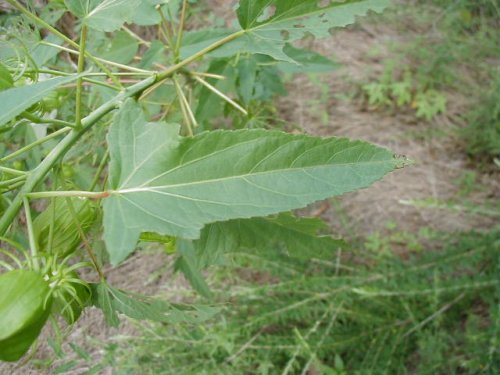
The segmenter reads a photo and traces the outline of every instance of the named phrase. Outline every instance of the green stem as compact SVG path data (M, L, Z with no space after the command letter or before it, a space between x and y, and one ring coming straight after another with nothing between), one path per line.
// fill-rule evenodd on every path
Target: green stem
M155 83L155 77L151 77L132 86L109 101L102 105L88 116L82 120L82 130L72 130L47 156L31 173L22 188L4 213L0 220L0 234L3 235L8 229L22 206L24 197L28 194L31 193L50 171L57 162L80 138L84 134L98 121L105 115L117 107L122 100L135 95L141 92L148 87Z
M28 172L22 171L19 170L6 167L0 166L0 172L5 172L3 173L9 174L21 176L24 176L28 174Z
M177 80L174 75L173 80L175 86L180 107L184 118L184 122L186 126L186 133L189 137L193 137L193 127L196 123L196 120L190 108L186 98Z
M23 198L23 202L25 210L28 234L29 239L31 256L33 263L34 268L37 272L39 269L39 265L37 257L38 255L38 251L34 233L33 227L30 207L29 202L27 198Z
M24 185L25 181L24 180L17 183L11 185L7 188L0 189L0 194L3 194L14 190Z
M160 5L157 5L157 10L161 18L161 26L159 27L163 26L161 29L163 32L167 42L169 48L172 50L174 49L172 32L169 27L169 23L164 14L162 10Z
M79 45L65 35L37 16L29 11L15 0L6 0L8 3L32 20L63 40L70 45L79 50ZM85 53L87 57L93 61L99 68L105 72L108 76L117 86L122 87L120 81L116 79L111 71L103 64L96 58L87 51Z
M68 73L55 70L47 69L39 69L35 70L27 69L24 73L43 73L60 76L67 76L74 75L74 73ZM144 71L142 72L114 72L113 74L116 76L124 76L128 77L133 76L139 76L148 77L152 75L152 71ZM87 72L83 74L84 81L88 77L106 77L107 75L106 73L96 72ZM194 74L206 74L204 73L193 73Z
M69 132L71 129L71 127L66 127L64 128L59 130L55 132L28 145L0 159L0 163L3 163L7 161L11 160L28 151L29 151L35 147L63 134Z
M64 197L74 197L96 199L100 199L105 198L110 196L109 192L100 192L78 191L46 191L48 192L43 192L27 193L26 196L31 199L57 198Z
M29 112L26 111L22 113L22 116L27 119L34 123L41 124L51 124L59 126L68 127L73 127L72 123L56 119L42 118L33 114Z
M118 91L122 89L122 87L113 86L104 82L88 78L86 76L107 76L107 73L84 73L82 78L84 82L86 82L105 87ZM25 73L44 73L53 75L58 76L71 76L75 74L58 71L47 69L40 69L38 70L26 70ZM128 74L133 74L131 73L114 73L118 76ZM146 76L150 76L149 72ZM72 123L67 123L72 126Z
M81 128L82 108L82 86L83 80L81 76L76 80L76 97L75 120L75 126L78 130ZM77 71L78 76L82 74L84 70L85 60L85 56L87 33L87 26L83 24L81 29L80 46Z
M0 236L5 234L22 206L24 197L35 189L38 184L42 182L45 177L61 157L98 121L105 115L116 108L125 99L141 93L146 89L161 81L169 78L172 74L208 53L233 40L245 34L246 30L240 30L218 41L158 74L150 77L130 87L109 101L105 103L82 120L82 126L81 130L72 130L30 174L22 188L4 213L0 220ZM0 160L1 163L5 158Z
M17 183L24 181L27 177L27 175L23 175L9 180L1 181L0 182L0 188L8 188Z
M101 269L99 264L86 235L83 229L80 221L77 214L72 201L67 196L66 200L69 210L74 222L75 223L81 239L83 243L89 257L96 271L99 275L101 280L106 280L105 275Z
M141 44L145 45L146 47L150 47L151 43L145 40L131 30L125 26L123 24L122 29L135 39Z
M174 54L175 62L178 62L179 58L180 49L182 41L183 34L185 22L187 5L187 0L183 0L182 10L181 13L179 26L177 36L176 44L174 50Z
M115 62L100 58L94 57L98 61L111 66L122 69L127 70L131 72L142 73L150 76L156 72L133 67ZM60 46L56 44L43 41L45 42L40 42L40 44L58 49L71 54L80 56L80 52L66 47Z
M97 185L99 181L100 176L105 167L110 155L109 152L109 150L106 150L105 154L100 163L97 170L93 180L89 189L89 191L93 191Z
M160 81L170 77L173 73L188 65L194 61L209 53L225 44L234 40L240 37L247 32L244 30L240 30L222 39L203 49L182 61L161 72L157 76L157 81Z

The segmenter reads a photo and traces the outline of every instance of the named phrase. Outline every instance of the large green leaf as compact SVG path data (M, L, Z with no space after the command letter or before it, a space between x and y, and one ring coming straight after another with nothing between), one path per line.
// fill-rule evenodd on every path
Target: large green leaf
M267 54L278 60L291 60L283 50L286 42L292 42L310 34L318 38L329 36L332 28L346 26L355 22L355 17L366 15L369 10L380 12L389 4L389 0L347 0L342 2L331 0L326 2L317 0L241 0L237 13L239 22L242 28L247 31L244 37L235 42L243 49L247 49L249 52Z
M29 85L9 89L0 92L0 126L5 124L42 99L49 93L58 87L77 79L78 76L72 76L55 78Z
M127 100L117 114L108 134L108 142L111 155L110 178L111 191L104 203L104 238L112 261L115 265L126 258L134 248L141 232L149 231L196 240L205 225L213 222L268 215L301 207L318 200L366 187L404 163L387 150L364 142L338 138L320 138L303 135L292 135L277 131L255 130L227 131L215 131L188 138L178 136L178 126L164 123L147 123L139 106L132 100Z
M65 0L66 6L73 14L82 19L85 24L92 28L100 31L111 32L117 30L126 22L130 22L135 14L135 10L141 5L142 0Z
M0 360L9 361L16 361L22 357L29 349L38 336L46 321L50 311L52 299L49 295L50 289L48 284L41 275L33 271L25 270L15 270L0 275Z

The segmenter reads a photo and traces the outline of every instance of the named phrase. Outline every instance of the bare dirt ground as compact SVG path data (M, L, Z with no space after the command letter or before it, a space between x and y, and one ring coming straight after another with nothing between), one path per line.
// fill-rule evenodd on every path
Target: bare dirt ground
M360 236L365 236L375 231L383 230L386 222L391 221L396 222L400 230L415 232L424 227L451 232L473 229L485 229L495 224L492 219L440 209L420 208L402 204L402 200L433 198L445 201L456 197L460 189L456 182L470 167L468 161L457 140L449 136L436 137L429 135L435 129L446 130L455 124L456 115L463 111L467 99L454 92L448 93L449 104L447 113L430 122L417 121L411 111L400 113L377 111L367 111L360 101L349 97L356 87L355 82L366 81L383 70L382 58L389 53L387 44L412 39L411 31L402 34L399 27L363 21L358 25L337 31L331 39L313 43L313 48L327 56L331 56L343 66L333 73L321 76L320 80L329 87L328 100L322 101L321 87L301 75L288 84L289 96L279 100L278 105L280 116L287 121L297 124L307 133L326 136L343 136L362 139L381 145L415 160L415 165L395 172L368 189L346 195L340 198L340 205L350 219L350 229ZM186 284L172 275L171 268L159 278L151 277L163 268L168 259L158 259L158 255L140 253L132 257L124 264L108 273L111 284L117 287L146 294L163 296L186 295ZM119 329L108 328L104 323L102 314L94 309L88 309L70 333L67 340L89 349L93 358L101 358L104 352L95 348L104 346L108 338L123 340L138 332L131 322L124 321ZM500 199L499 176L491 173L477 176L482 188L468 196L469 200L480 203L487 199ZM346 228L338 218L338 211L323 201L311 207L311 211L319 212L331 225L335 233L346 233ZM32 366L23 363L14 365L0 365L0 374L13 375L50 374L52 370L41 371ZM34 357L41 358L54 355L49 347L43 345ZM65 344L66 362L78 356ZM73 375L86 373L89 367L79 367L68 372ZM98 374L111 374L110 369ZM62 362L57 361L53 369ZM372 51L379 51L375 57Z
M448 92L448 111L429 122L419 121L411 110L396 112L367 110L361 99L351 99L356 90L356 82L367 82L383 71L383 58L390 55L387 45L411 40L411 33L401 34L400 29L390 25L362 22L345 30L337 31L330 40L313 43L314 49L327 56L331 56L343 66L334 73L321 76L322 83L328 85L330 92L327 101L311 106L322 98L322 89L305 77L298 77L287 86L291 95L280 100L279 107L284 119L297 123L305 132L317 135L346 137L365 140L386 147L415 161L414 165L394 172L367 189L348 194L340 198L341 205L349 217L351 229L361 236L383 229L388 221L397 222L399 230L413 232L423 227L450 232L489 228L495 221L463 212L455 212L444 209L416 207L401 203L410 200L433 199L444 202L456 198L461 188L457 182L467 171L473 170L457 138L453 136L453 126L460 126L459 118L467 104L467 99L460 93ZM500 198L499 173L478 174L478 182L481 188L471 193L466 199L479 204L487 198L492 200ZM331 208L325 210L322 202L316 208L324 212L322 216L330 222L334 229L345 230L337 218L337 211ZM324 120L326 112L328 120Z

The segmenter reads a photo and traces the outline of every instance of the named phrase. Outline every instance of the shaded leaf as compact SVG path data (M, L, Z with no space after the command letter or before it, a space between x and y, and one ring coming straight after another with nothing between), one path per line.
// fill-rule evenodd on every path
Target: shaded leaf
M333 61L313 51L307 50L308 49L297 48L287 43L284 48L284 52L293 59L295 63L293 64L285 62L281 62L277 65L280 70L285 73L321 73L330 72L340 67L340 65Z
M30 85L8 89L0 92L0 126L5 124L42 99L49 93L58 87L77 79L76 75L72 76L55 78Z
M177 242L177 248L180 255L176 261L175 266L175 270L182 272L191 285L198 293L206 298L211 298L211 292L201 272L200 268L198 268L197 256L192 242L187 240L181 240Z
M40 333L47 320L50 312L52 299L50 296L50 289L48 284L41 275L33 271L25 270L15 270L0 275L0 360L7 361L16 361L22 357L29 349Z
M0 64L0 91L2 91L12 87L14 83L11 75L8 69L1 63Z
M242 250L253 252L280 252L285 256L301 259L320 258L332 258L338 249L345 246L345 242L320 233L328 229L328 225L319 218L298 218L289 213L283 213L276 216L260 218L240 219L210 224L203 229L199 240L194 241L194 246L196 250L196 257L200 268L217 263L221 255Z
M179 126L162 123L147 123L139 106L132 100L127 100L117 114L108 134L108 142L111 156L110 175L110 196L104 202L104 238L113 265L121 262L133 251L141 232L148 231L190 239L199 239L201 229L207 224L219 221L268 215L306 206L312 202L366 187L405 163L388 150L363 142L340 138L322 138L261 130L215 131L188 138L178 137Z
M134 15L136 8L141 4L141 0L65 0L64 2L69 10L76 16L82 19L83 22L92 28L100 31L111 32L117 30L126 22L130 22Z
M127 64L130 63L138 51L139 47L138 41L124 31L119 31L114 34L113 38L107 49L100 56L105 59L123 64Z
M167 302L142 295L123 291L111 286L105 282L97 284L91 284L94 305L102 310L105 316L107 324L114 327L119 325L118 313L121 313L133 319L140 320L150 320L160 322L167 322L171 323L186 322L196 323L210 318L219 311L217 308L212 308L208 306L199 306L195 305L187 307L176 305L175 306Z
M323 2L316 0L241 0L237 13L238 19L242 28L247 31L242 39L238 40L234 44L246 44L243 48L253 53L267 54L278 60L293 61L283 50L285 44L298 40L309 34L319 38L330 36L330 30L335 27L343 27L355 22L355 17L366 15L369 10L380 12L389 4L389 0L349 0L341 2L333 1ZM255 49L261 49L258 53Z
M51 253L63 258L76 249L81 241L79 227L86 234L97 218L97 210L93 203L87 200L64 198L62 199L54 199L44 212L38 215L33 222L34 235L39 251ZM52 243L49 245L51 226L53 222L52 235ZM73 217L72 211L69 205L70 203L77 217Z

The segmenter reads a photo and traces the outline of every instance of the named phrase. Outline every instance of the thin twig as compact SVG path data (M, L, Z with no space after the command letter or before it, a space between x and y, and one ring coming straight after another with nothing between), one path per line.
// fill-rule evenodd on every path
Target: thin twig
M248 112L246 110L233 100L203 79L200 77L196 75L192 75L193 78L211 91L224 100L230 104L245 115L248 115Z
M75 126L78 130L81 128L82 110L82 87L83 79L81 75L83 73L85 62L85 56L87 33L87 26L82 24L80 42L80 47L78 59L78 64L77 73L79 76L76 82L76 93L75 116Z

